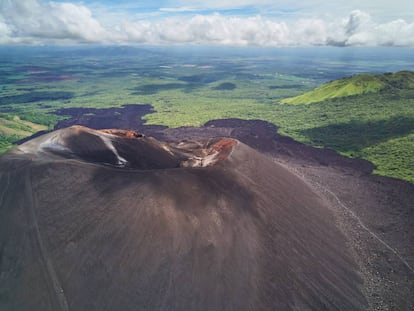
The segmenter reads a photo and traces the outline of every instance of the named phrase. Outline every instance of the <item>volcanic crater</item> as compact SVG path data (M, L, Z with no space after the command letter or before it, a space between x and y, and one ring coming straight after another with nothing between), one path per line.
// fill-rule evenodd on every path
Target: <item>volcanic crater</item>
M186 127L171 129L159 126L145 126L140 117L150 106L128 105L123 108L85 110L71 109L72 118L58 122L55 130L26 141L0 158L0 310L397 310L414 309L414 255L411 247L414 242L413 219L414 185L391 178L372 175L373 165L364 160L346 158L330 150L306 146L277 133L277 127L264 121L231 119L210 121L202 127ZM105 124L116 129L104 129Z
M0 158L1 174L1 267L3 298L0 302L1 310L307 310L365 310L367 306L361 273L327 203L302 179L268 157L233 138L216 138L169 142L162 142L133 131L113 130L94 130L80 126L71 126L33 139L12 150Z

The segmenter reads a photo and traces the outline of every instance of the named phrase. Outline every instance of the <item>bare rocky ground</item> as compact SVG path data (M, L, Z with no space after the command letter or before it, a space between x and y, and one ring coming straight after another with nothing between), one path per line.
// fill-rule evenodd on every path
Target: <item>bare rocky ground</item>
M128 117L122 115L122 110L117 110L116 119L110 118L113 111L107 110L83 117L81 109L73 112L74 117L56 126L59 128L79 124L95 128L114 128L135 129L166 142L172 142L186 140L196 140L214 137L229 137L237 139L267 155L273 160L298 176L322 198L335 216L333 220L346 237L347 246L358 265L363 281L363 292L368 302L367 310L414 310L414 304L414 185L396 179L378 176L371 174L374 167L371 163L363 160L345 158L330 150L309 147L277 134L277 127L262 121L247 121L235 119L209 121L204 127L195 128L189 127L170 129L159 127L147 127L142 123L136 123L143 112L132 113L131 105Z
M347 237L364 277L365 289L371 310L414 310L414 184L391 178L373 175L374 165L368 161L344 157L331 150L311 147L297 142L290 138L277 134L277 127L264 121L256 120L249 121L236 119L216 120L208 122L202 127L185 127L174 129L167 129L163 127L147 127L141 122L132 124L130 120L137 120L141 118L142 110L134 110L135 105L129 105L129 120L123 123L108 124L109 118L105 117L107 109L101 117L98 113L92 122L80 123L87 126L94 125L96 129L115 126L122 128L134 128L160 140L169 141L200 139L210 137L230 137L235 138L268 155L302 178L328 202L337 217L337 222ZM66 125L79 123L79 117L70 119ZM119 120L127 118L118 116ZM130 113L136 111L135 115Z
M185 141L163 142L131 131L113 130L94 130L80 126L73 126L40 136L17 147L0 158L0 236L1 253L0 274L0 310L183 310L297 310L365 310L367 305L358 268L328 206L301 178L252 148L232 138L214 138Z
M339 225L347 236L364 277L366 295L368 298L370 310L414 310L414 185L396 179L372 175L373 164L363 160L345 158L329 150L308 147L276 134L272 126L261 121L228 121L232 128L229 136L234 137L272 156L274 160L300 176L324 198L335 213ZM225 126L227 121L210 122L210 125Z

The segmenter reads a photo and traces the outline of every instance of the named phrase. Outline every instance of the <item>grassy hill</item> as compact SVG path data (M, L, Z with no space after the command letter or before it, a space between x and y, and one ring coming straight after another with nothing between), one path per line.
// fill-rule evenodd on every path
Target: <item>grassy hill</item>
M20 139L30 136L36 132L48 129L48 127L43 125L34 123L26 120L22 120L19 116L0 113L0 153L1 153L12 147L11 143Z
M412 160L414 156L414 72L405 71L395 73L375 74L362 74L327 83L315 89L298 96L285 99L281 101L286 111L294 111L296 116L292 123L286 126L291 130L281 127L289 135L305 143L316 146L329 147L347 156L364 158L374 163L377 167L374 173L399 178L414 182L414 168Z
M368 93L386 92L390 93L401 90L408 89L414 89L414 72L405 71L395 73L377 74L363 74L349 77L334 81L329 82L311 91L295 97L287 98L282 100L281 103L296 104L307 104L324 101L324 100L365 94Z

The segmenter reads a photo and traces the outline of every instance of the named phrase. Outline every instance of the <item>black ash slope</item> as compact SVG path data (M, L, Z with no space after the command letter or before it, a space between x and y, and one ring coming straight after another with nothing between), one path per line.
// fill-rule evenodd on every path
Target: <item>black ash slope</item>
M366 302L360 290L361 280L346 246L345 238L338 229L328 207L300 178L244 144L232 139L220 139L168 144L127 132L95 131L80 127L72 127L47 134L26 143L1 157L0 199L1 295L0 310L345 310L365 310Z

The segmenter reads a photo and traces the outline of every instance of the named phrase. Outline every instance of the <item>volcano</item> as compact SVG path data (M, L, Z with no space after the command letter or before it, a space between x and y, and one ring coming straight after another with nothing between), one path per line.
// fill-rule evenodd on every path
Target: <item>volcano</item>
M0 157L0 310L299 310L365 310L367 306L360 275L347 246L347 241L329 207L302 179L271 159L235 139L219 138L180 141L165 143L132 131L120 130L94 130L79 126L73 126L36 137Z

